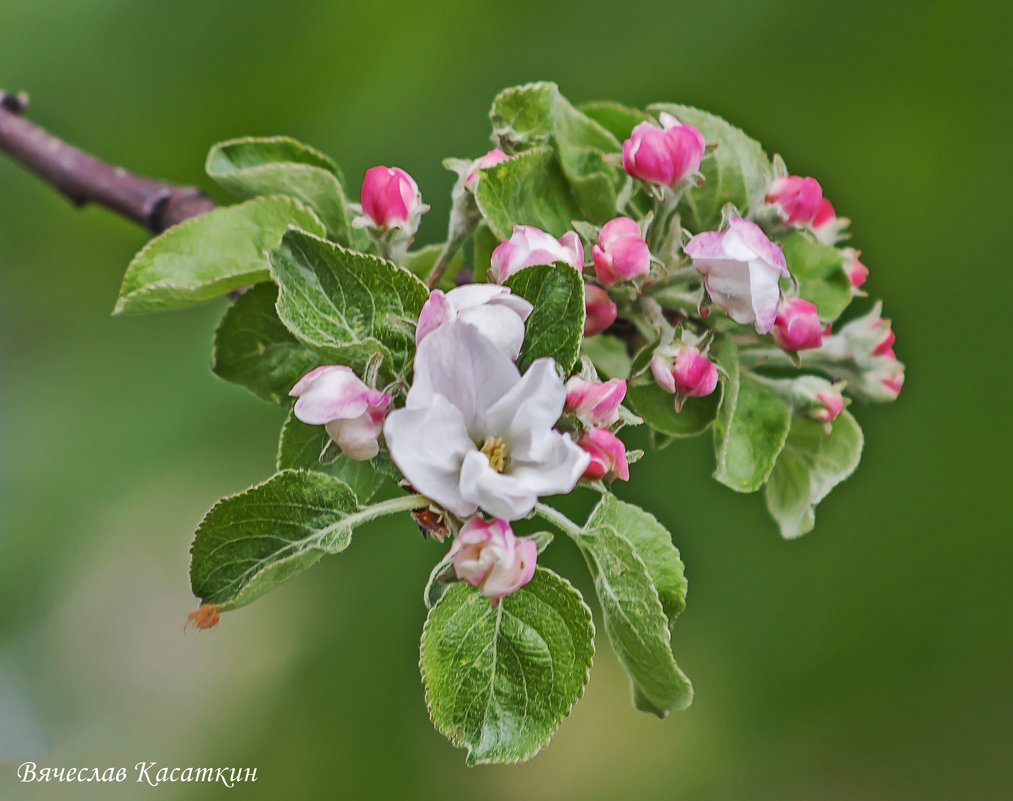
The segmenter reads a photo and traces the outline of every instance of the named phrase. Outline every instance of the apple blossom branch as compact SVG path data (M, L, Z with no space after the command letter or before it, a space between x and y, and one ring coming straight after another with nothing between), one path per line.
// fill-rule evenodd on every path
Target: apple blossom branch
M213 210L217 205L198 188L181 186L141 176L106 163L65 142L20 116L29 102L26 93L11 94L0 91L0 148L40 177L78 206L91 202L101 205L143 226L151 232L157 234L184 220Z

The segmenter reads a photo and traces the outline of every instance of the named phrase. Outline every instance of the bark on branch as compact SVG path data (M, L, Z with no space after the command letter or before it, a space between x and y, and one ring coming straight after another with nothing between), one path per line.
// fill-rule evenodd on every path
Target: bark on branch
M0 91L0 148L50 184L76 205L94 202L138 223L156 234L186 219L212 210L217 206L198 188L180 186L140 176L104 162L70 145L22 117L29 98L24 93L10 94Z

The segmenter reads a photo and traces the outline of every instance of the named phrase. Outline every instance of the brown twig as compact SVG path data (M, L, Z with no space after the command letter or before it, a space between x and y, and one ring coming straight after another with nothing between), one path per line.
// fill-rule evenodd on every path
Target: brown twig
M186 219L212 210L217 206L198 188L180 186L144 177L110 165L70 145L22 117L29 98L23 93L13 95L0 91L0 148L50 184L76 205L94 202L142 225L150 231L157 234Z

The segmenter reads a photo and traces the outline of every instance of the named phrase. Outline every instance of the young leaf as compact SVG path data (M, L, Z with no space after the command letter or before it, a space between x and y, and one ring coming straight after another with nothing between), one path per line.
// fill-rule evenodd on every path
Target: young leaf
M648 108L653 113L669 112L681 122L691 124L702 133L707 145L718 145L713 154L702 162L701 169L705 183L686 192L678 206L683 226L694 233L717 229L721 222L721 208L731 201L744 216L756 201L761 200L772 169L770 161L760 144L721 118L693 107L671 104L656 104Z
M414 326L428 293L422 282L408 271L376 257L348 250L303 231L290 230L283 237L280 245L270 253L272 272L280 288L277 309L279 318L297 338L335 362L361 371L371 356L382 353L388 374L404 376L409 372L414 349Z
M534 226L558 236L571 229L571 221L580 218L581 213L574 200L568 183L555 159L551 148L536 148L522 153L485 170L475 190L478 207L490 228L500 240L510 239L515 225L525 224Z
M331 440L323 426L316 426L302 423L291 412L282 427L277 457L277 470L300 469L317 471L336 477L349 486L360 504L369 502L386 481L387 473L380 466L381 455L372 460L362 461L353 460L340 453L332 460L322 463L319 458Z
M217 604L224 609L232 609L250 602L292 576L307 569L323 555L342 552L349 545L354 528L378 517L420 507L428 502L416 496L402 496L357 510L355 495L343 481L319 472L285 470L246 491L219 501L207 514L198 528L191 549L192 558L190 573L193 592L205 603Z
M603 160L605 154L618 154L621 149L619 141L604 127L569 103L554 83L543 82L507 89L494 100L490 116L493 122L494 136L505 149L516 151L551 142L555 145L561 166L586 219L602 224L615 216L617 211L617 193L627 178L619 166Z
M675 397L658 386L650 372L645 370L651 357L653 345L640 351L633 361L631 374L637 377L628 385L627 400L636 412L656 431L671 437L686 437L698 435L707 429L715 419L720 398L720 390L703 397L686 397L679 412L675 412Z
M331 237L348 246L348 223L342 177L337 165L323 154L289 137L249 137L222 142L211 147L206 164L206 173L223 187L244 198L270 194L288 195L306 204L317 213Z
M323 235L324 228L312 211L293 199L283 196L265 196L233 206L219 208L176 225L151 240L132 260L125 274L114 314L141 313L183 308L204 302L242 286L269 279L269 266L265 251L275 247L290 225Z
M785 442L791 423L790 409L773 391L749 381L741 375L734 343L727 338L721 342L717 350L717 360L725 375L721 400L713 430L716 464L714 476L719 482L738 492L754 492L766 481Z
M628 379L631 373L632 363L625 344L622 340L609 334L600 334L583 340L581 344L581 352L589 358L600 373L608 378L617 378Z
M768 509L779 525L782 535L787 538L795 538L812 530L815 524L814 508L838 484L850 476L859 463L863 444L863 435L857 423L849 413L843 412L831 425L830 434L825 433L825 424L799 419L794 420L787 442L770 475L765 492Z
M607 130L621 143L629 137L634 127L643 121L653 121L653 117L638 109L628 107L609 101L594 101L577 106L582 112Z
M277 288L272 282L263 282L241 295L226 312L215 331L212 370L221 378L246 388L264 400L286 406L292 402L288 392L304 374L323 363L322 358L297 340L278 318L275 308L278 292Z
M577 590L553 572L539 566L529 584L503 599L495 609L479 590L464 582L452 583L429 613L422 636L420 665L433 724L457 746L468 748L468 765L526 761L544 747L585 689L594 652L592 615Z
M676 617L685 606L686 588L682 562L667 530L651 514L607 494L601 500L581 533L571 533L584 555L592 574L605 619L605 627L617 655L632 680L636 708L664 717L669 711L687 708L693 699L692 685L676 663L672 648L672 628Z
M820 318L824 320L835 320L850 303L853 295L850 281L843 267L843 256L839 250L831 246L822 245L804 233L798 232L788 237L782 244L788 269L798 282L800 296L816 305Z
M547 356L553 357L568 375L576 361L583 335L585 313L583 281L579 273L570 265L557 263L552 265L539 265L522 269L504 282L513 292L531 302L534 308L527 320L525 338L517 363L522 372L536 358Z

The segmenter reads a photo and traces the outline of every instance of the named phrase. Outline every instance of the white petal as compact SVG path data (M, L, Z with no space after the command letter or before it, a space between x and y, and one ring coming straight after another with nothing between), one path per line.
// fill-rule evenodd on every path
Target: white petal
M756 319L751 302L750 276L747 265L741 262L726 260L714 260L708 262L709 269L706 274L705 282L708 293L715 304L724 310L732 319L741 324L750 324Z
M508 473L498 473L491 468L485 455L475 449L465 456L460 473L460 494L466 500L472 502L489 514L505 520L514 520L524 517L532 510L537 500L537 494L528 487L526 482Z
M465 500L459 490L459 477L466 455L478 452L469 435L460 411L444 398L436 395L428 407L396 410L388 415L384 428L384 432L392 460L418 492L430 498L459 516L469 516L477 510L475 503ZM439 334L437 332L423 340L428 342Z
M773 268L760 259L755 259L749 262L749 272L751 299L751 303L755 320L755 328L759 334L766 334L774 324L780 299L780 291L778 281L780 274L780 270Z
M546 357L533 362L522 378L489 409L487 415L480 423L485 427L479 432L485 436L494 435L503 437L507 442L511 457L524 459L535 443L541 440L553 427L562 413L566 396L565 386L556 371L554 360Z
M537 495L568 493L573 489L590 462L590 455L579 447L568 435L553 431L539 445L538 461L524 462L516 462L511 465L510 472L512 476Z
M431 405L435 397L441 396L459 409L469 430L473 433L488 409L520 380L519 372L509 357L472 325L459 320L443 326L425 338L418 347L415 360L414 380L406 401L407 408L425 408Z
M459 314L459 319L476 327L482 335L489 339L512 360L517 360L524 339L525 328L521 317L514 311L505 306L495 305L486 305L464 309Z

